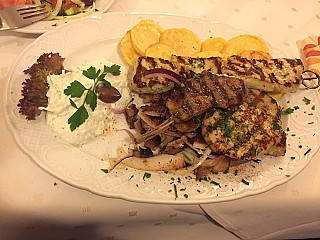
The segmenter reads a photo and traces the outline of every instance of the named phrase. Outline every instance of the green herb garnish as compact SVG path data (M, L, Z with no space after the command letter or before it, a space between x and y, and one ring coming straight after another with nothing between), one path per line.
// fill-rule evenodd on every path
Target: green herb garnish
M311 100L305 97L303 99L303 103L304 101L306 105L309 105L311 102Z
M98 71L95 67L91 66L87 70L83 70L82 74L89 79L93 80L93 84L90 88L86 88L83 84L76 80L71 83L64 91L64 95L70 96L69 101L72 106L77 109L72 116L68 119L68 123L70 126L71 131L73 131L81 125L88 119L89 115L86 105L88 105L93 112L96 108L97 102L97 95L95 91L96 86L100 83L102 83L107 87L111 88L111 85L105 78L107 74L111 74L114 76L120 75L120 66L115 64L114 63L111 67L105 66L102 72L99 68ZM83 102L79 107L71 98L81 98L85 93L85 97Z
M292 107L294 108L290 108L290 107L285 110L282 110L281 114L284 115L288 115L292 113L296 110L300 108L297 106Z
M178 197L176 184L173 184L175 196L175 199L179 198Z
M105 172L103 173L108 173L110 171L107 169L101 169L101 171Z
M244 179L240 180L243 181L241 182L247 185L249 185L249 182Z
M151 176L151 174L147 172L145 172L143 178L144 181L145 179L146 178L150 178Z
M303 154L306 155L312 150L310 148Z

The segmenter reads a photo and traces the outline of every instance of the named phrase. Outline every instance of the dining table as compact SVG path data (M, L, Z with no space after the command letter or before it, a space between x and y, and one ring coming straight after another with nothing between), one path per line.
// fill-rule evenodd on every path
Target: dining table
M88 239L126 239L130 240L159 239L224 239L228 240L243 239L301 239L320 238L320 167L318 167L320 155L318 148L311 149L312 157L294 176L287 176L288 180L264 190L232 199L224 199L220 201L188 202L184 204L171 202L141 201L120 196L109 197L75 186L48 172L34 162L33 158L22 149L14 137L8 123L6 101L8 80L10 71L18 60L21 53L40 37L54 31L50 29L42 32L26 31L22 29L0 31L0 88L1 92L0 105L0 142L0 239L6 240L25 239L69 240ZM206 0L199 1L190 0L113 0L103 12L96 12L96 17L114 14L157 14L169 17L175 16L225 25L242 32L258 36L265 40L269 46L275 46L285 57L302 59L305 63L301 41L311 36L320 35L320 1L316 0L301 1L297 0ZM315 129L313 141L319 142L319 129ZM314 121L318 125L320 120L318 116ZM79 20L71 20L66 25ZM96 0L97 3L105 0Z

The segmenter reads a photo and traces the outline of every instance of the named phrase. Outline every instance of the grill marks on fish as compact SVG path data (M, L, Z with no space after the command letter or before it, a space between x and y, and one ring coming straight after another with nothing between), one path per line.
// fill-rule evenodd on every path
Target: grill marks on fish
M146 71L150 69L161 68L168 69L172 71L176 71L176 68L173 63L167 60L159 58L145 57L140 57L137 62L134 72L133 78L129 80L129 86L135 91L141 93L160 93L168 91L174 87L174 83L172 81L160 76L157 77L147 78L145 76Z
M295 92L302 83L302 73L304 69L302 61L299 59L289 59L283 58L267 60L261 60L251 59L251 60L237 56L232 56L227 59L222 68L222 73L238 77L244 80L247 86L250 88L262 90L269 92L278 93Z
M209 71L216 74L221 74L222 72L222 60L220 57L200 58L185 57L173 55L171 59L171 61L176 68L178 73L183 76L187 79L194 77L194 74L199 74L204 71Z
M202 132L204 138L211 150L216 153L225 155L236 160L248 160L257 159L266 154L281 156L285 154L286 144L286 137L284 132L281 127L280 113L280 109L276 101L265 93L257 90L250 90L248 96L242 104L231 109L226 110L218 109L211 109L206 115L203 121Z
M246 59L239 56L232 56L224 61L221 57L201 58L197 58L177 56L173 55L170 61L158 58L144 57L140 57L135 68L133 79L129 80L133 90L139 93L160 93L168 91L175 86L172 81L164 77L145 78L144 74L148 69L161 68L167 69L181 75L182 78L187 79L197 76L204 71L209 71L216 74L234 76L243 79L248 88L256 89L274 93L280 93L295 92L302 83L302 73L304 69L301 59L292 59L282 58L267 60Z

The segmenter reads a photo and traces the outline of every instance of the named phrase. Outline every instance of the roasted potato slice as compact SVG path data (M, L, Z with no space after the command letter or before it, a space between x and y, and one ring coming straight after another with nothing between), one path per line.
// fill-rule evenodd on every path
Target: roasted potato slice
M133 66L135 65L137 60L140 55L136 52L132 44L131 39L130 31L128 31L123 38L120 43L120 50L122 54L124 59L128 65Z
M202 43L201 47L201 51L217 51L221 53L226 45L227 43L227 42L224 38L218 37L212 37L207 39Z
M199 52L192 56L195 57L205 58L216 57L223 57L223 54L221 52L217 51L203 51Z
M261 51L267 53L269 53L269 49L267 45L262 38L259 37L255 35L243 34L245 35L239 35L229 40L226 45L222 53L224 56L228 57L234 55L241 55L241 53L248 50Z
M272 58L270 54L266 52L261 51L249 50L245 50L247 51L243 51L240 55L242 57L249 59L253 59L266 60L270 60Z
M163 29L156 23L152 20L146 19L140 22L132 28L130 32L132 44L135 50L141 55L145 55L145 51L150 45L158 43L159 41L160 36L163 31Z
M178 55L183 56L192 56L196 54L198 52L200 52L201 46L201 42L199 38L191 31L187 29L183 28L173 28L165 30L161 35L160 38L160 43L171 46L177 53Z
M160 58L170 60L172 55L176 55L177 53L171 46L160 43L156 43L148 47L145 51L145 56L153 57L156 58Z

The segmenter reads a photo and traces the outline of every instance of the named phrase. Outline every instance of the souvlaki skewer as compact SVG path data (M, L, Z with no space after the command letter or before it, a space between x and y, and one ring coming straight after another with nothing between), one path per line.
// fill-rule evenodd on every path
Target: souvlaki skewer
M164 59L148 57L139 57L134 70L133 78L129 80L129 84L133 91L140 93L148 93L153 94L166 92L174 87L174 82L181 83L185 80L199 74L204 71L208 71L218 75L224 75L236 77L242 79L247 87L271 93L282 93L295 92L299 87L303 80L302 76L304 69L303 62L299 59L280 58L267 60L248 59L235 55L225 59L219 57L201 58L197 58L177 56L173 55L170 61Z

